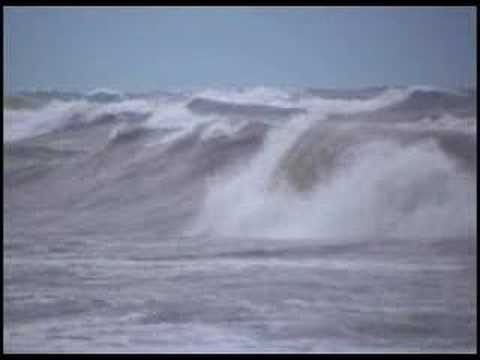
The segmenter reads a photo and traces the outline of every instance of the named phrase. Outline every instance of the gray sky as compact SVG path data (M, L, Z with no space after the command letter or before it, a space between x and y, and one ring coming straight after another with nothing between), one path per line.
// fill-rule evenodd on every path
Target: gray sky
M476 82L476 8L453 8L413 8L313 8L309 7L247 8L19 8L6 7L4 11L4 75L6 92L41 88L84 91L101 86L126 91L141 91L205 86L256 85L343 88L383 85L473 86Z

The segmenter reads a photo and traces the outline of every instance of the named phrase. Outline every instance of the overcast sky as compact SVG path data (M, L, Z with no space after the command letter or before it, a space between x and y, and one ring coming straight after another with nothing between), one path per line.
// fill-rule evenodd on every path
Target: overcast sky
M141 91L206 86L255 85L336 88L353 88L366 86L423 84L446 87L473 86L476 82L476 8L369 8L322 8L111 8L18 8L6 7L4 11L4 68L5 90L9 92L27 89L89 90L93 88L106 87L124 91Z

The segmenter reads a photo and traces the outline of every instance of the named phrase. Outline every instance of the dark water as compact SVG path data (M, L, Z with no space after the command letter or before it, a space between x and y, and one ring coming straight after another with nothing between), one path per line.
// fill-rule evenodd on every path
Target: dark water
M476 92L417 88L368 89L361 91L254 89L241 90L205 90L198 93L127 96L99 101L76 95L20 94L4 112L4 342L5 352L476 352Z

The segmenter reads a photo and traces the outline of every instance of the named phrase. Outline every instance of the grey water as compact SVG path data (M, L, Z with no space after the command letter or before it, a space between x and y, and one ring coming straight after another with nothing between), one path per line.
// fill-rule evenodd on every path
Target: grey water
M6 352L373 352L475 352L477 347L476 138L476 90L415 87L348 90L256 88L236 89L205 89L194 92L89 96L44 92L18 93L4 100L4 243L4 348Z

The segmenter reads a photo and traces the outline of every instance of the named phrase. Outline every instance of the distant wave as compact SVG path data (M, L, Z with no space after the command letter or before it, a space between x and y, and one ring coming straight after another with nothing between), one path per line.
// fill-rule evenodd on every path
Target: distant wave
M407 111L411 112L420 111L444 111L453 112L457 111L461 113L472 113L476 111L476 103L475 98L476 96L474 92L451 92L434 89L413 88L407 99L397 104L392 104L389 108L389 110L400 111Z
M228 116L236 115L245 116L262 116L272 118L289 117L300 114L306 113L306 109L291 107L278 107L269 105L251 104L243 104L200 98L195 98L189 102L187 106L191 111L200 115L208 114L216 114Z
M86 98L91 101L98 102L109 102L120 101L124 99L125 98L123 94L117 91L110 89L105 88L101 88L99 89L95 89L91 91L90 91L86 94Z

